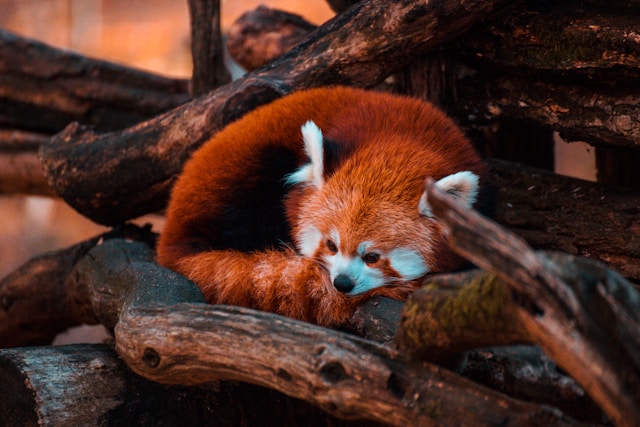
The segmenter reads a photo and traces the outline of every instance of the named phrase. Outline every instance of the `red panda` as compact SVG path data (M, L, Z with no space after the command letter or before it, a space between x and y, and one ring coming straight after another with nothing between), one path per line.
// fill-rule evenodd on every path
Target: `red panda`
M401 96L343 87L330 87L297 92L259 108L224 128L196 151L175 183L167 210L167 220L156 250L159 263L188 277L198 285L209 302L245 306L327 326L338 326L349 318L356 306L374 294L404 300L425 274L452 271L463 263L446 245L441 225L431 215L423 193L426 176L437 180L437 185L469 207L476 202L484 166L471 144L450 119L429 103Z

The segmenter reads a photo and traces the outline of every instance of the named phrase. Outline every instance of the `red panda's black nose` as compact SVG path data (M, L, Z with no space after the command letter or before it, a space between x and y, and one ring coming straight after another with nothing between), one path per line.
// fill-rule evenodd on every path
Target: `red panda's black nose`
M333 284L335 288L339 291L343 293L347 293L351 291L355 286L355 284L350 277L344 274L339 274L334 280Z

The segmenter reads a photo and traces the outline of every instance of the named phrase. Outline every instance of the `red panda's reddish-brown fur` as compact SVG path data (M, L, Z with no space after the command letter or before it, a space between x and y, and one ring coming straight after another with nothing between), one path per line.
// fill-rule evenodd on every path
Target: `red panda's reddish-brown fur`
M292 235L300 231L302 218L317 215L317 223L353 224L359 220L358 226L339 231L349 238L360 241L372 235L384 235L388 246L407 244L413 233L433 232L430 248L420 249L432 272L451 271L462 263L446 246L438 221L421 217L418 208L425 177L438 179L459 171L471 171L482 177L483 167L471 145L451 120L430 104L409 98L342 87L335 87L298 92L257 109L223 129L196 152L175 184L167 212L167 221L158 245L158 259L161 264L184 275L199 285L209 302L246 306L324 325L337 325L347 320L357 305L372 295L382 295L404 300L413 289L417 280L379 287L361 295L349 296L337 291L319 259L321 251L312 257L301 256L294 248ZM310 162L303 148L301 126L310 120L317 124L327 142L324 170L327 180L327 193L320 197L311 186L285 184L284 177ZM339 201L340 209L331 208Z

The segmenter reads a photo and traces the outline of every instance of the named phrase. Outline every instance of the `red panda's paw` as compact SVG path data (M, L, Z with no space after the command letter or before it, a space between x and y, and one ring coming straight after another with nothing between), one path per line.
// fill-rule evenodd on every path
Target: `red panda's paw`
M310 301L308 321L326 327L336 327L344 324L349 320L358 304L358 299L347 296L336 289L331 282L329 275L323 268L314 263L315 267L311 270L317 275L307 282L307 293Z

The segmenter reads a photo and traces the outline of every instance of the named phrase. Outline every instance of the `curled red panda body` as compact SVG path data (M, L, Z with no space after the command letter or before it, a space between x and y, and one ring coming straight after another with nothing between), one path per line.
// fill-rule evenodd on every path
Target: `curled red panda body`
M404 300L424 274L451 271L461 266L463 262L448 249L438 221L431 216L423 198L425 177L430 177L462 203L472 207L477 197L484 166L470 143L452 121L429 103L404 97L336 86L298 92L259 108L226 127L196 151L175 184L167 211L167 221L158 245L158 262L184 275L199 285L209 302L246 306L332 327L347 320L357 305L374 294Z

